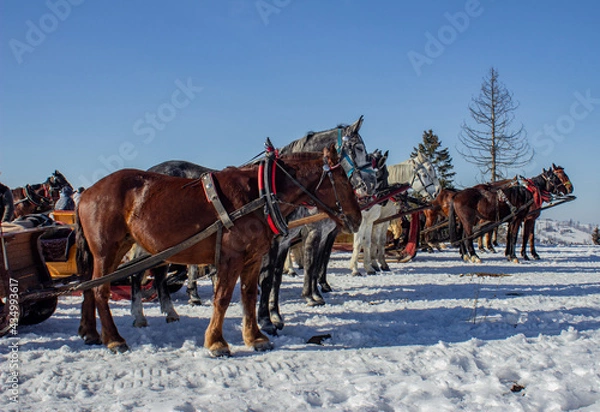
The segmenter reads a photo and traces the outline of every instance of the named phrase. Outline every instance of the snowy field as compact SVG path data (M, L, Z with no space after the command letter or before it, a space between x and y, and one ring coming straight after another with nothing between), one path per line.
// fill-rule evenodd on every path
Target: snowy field
M350 253L334 252L329 272L333 292L326 296L326 306L308 308L300 297L301 279L285 277L282 292L282 312L286 318L286 326L274 340L275 350L257 354L244 346L241 335L241 310L237 291L223 328L234 356L227 359L212 359L203 347L203 335L211 313L211 285L207 280L200 283L201 307L188 307L183 289L174 296L181 321L167 325L155 302L144 304L150 327L133 329L127 301L111 302L116 323L132 351L116 356L103 347L86 347L77 335L81 297L61 297L56 313L42 324L20 328L17 338L1 338L2 411L288 411L322 410L341 411L600 411L600 246L538 246L542 261L510 264L499 254L482 254L482 265L462 263L455 250L419 255L413 263L392 264L393 273L353 278L347 268ZM7 389L9 346L18 343L19 404L9 402ZM305 343L311 336L331 334L321 345Z

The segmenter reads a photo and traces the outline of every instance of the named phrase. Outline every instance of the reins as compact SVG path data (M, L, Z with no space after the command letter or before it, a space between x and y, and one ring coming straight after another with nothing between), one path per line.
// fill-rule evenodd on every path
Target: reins
M317 205L326 213L337 217L348 225L347 218L343 212L332 173L333 170L340 166L340 164L330 167L325 163L323 167L323 172L316 189L320 187L326 174L328 176L333 189L336 202L337 212L333 210L307 189L296 179L277 161L278 157L278 153L274 148L269 139L265 144L267 148L264 163L263 179L265 183L263 188L264 190L263 194L265 198L267 206L269 210L268 221L271 228L275 234L288 234L288 227L287 223L281 214L279 206L280 201L276 198L275 181L275 170L274 165L293 183ZM273 230L273 225L277 231ZM270 187L267 183L271 183Z

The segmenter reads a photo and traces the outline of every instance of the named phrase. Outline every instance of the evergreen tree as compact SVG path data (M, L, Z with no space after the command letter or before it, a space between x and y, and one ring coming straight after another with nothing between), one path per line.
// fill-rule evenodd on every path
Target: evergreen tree
M595 245L600 245L600 230L598 226L596 226L592 234L592 240Z
M418 151L424 154L431 159L434 168L442 188L454 189L453 178L456 173L451 170L453 170L452 157L450 156L448 148L442 148L442 143L438 136L436 136L431 129L428 131L424 131L422 136L423 142L413 149L411 156L416 156Z

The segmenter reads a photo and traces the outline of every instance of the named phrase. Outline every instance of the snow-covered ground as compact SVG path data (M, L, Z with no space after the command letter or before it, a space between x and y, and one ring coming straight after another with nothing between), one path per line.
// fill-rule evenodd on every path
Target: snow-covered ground
M103 347L86 347L77 335L81 297L62 297L55 315L39 325L20 328L18 336L0 339L2 392L1 411L281 411L330 410L353 411L600 411L600 246L579 246L538 246L541 262L507 263L501 254L482 254L483 264L462 263L454 250L419 255L415 261L405 264L392 263L393 273L352 278L348 269L349 252L334 252L328 276L334 291L327 296L325 307L307 307L300 297L301 278L284 278L281 301L287 325L274 340L275 350L258 354L243 346L240 327L241 311L237 292L226 319L224 330L234 355L227 359L212 359L203 347L203 335L211 313L211 282L203 281L199 289L204 305L188 307L183 290L174 295L181 322L166 324L156 302L144 304L150 325L144 329L133 328L127 301L111 302L116 322L132 351L116 356ZM11 345L18 344L18 404L9 401ZM306 343L313 335L332 335L320 345Z

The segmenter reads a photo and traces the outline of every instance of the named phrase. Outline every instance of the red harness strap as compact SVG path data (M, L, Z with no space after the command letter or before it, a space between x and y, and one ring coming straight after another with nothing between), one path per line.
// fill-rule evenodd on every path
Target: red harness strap
M531 179L524 179L525 183L526 183L525 188L533 194L534 202L536 209L540 209L543 202L547 202L551 200L550 194L545 191L541 191L534 183Z

